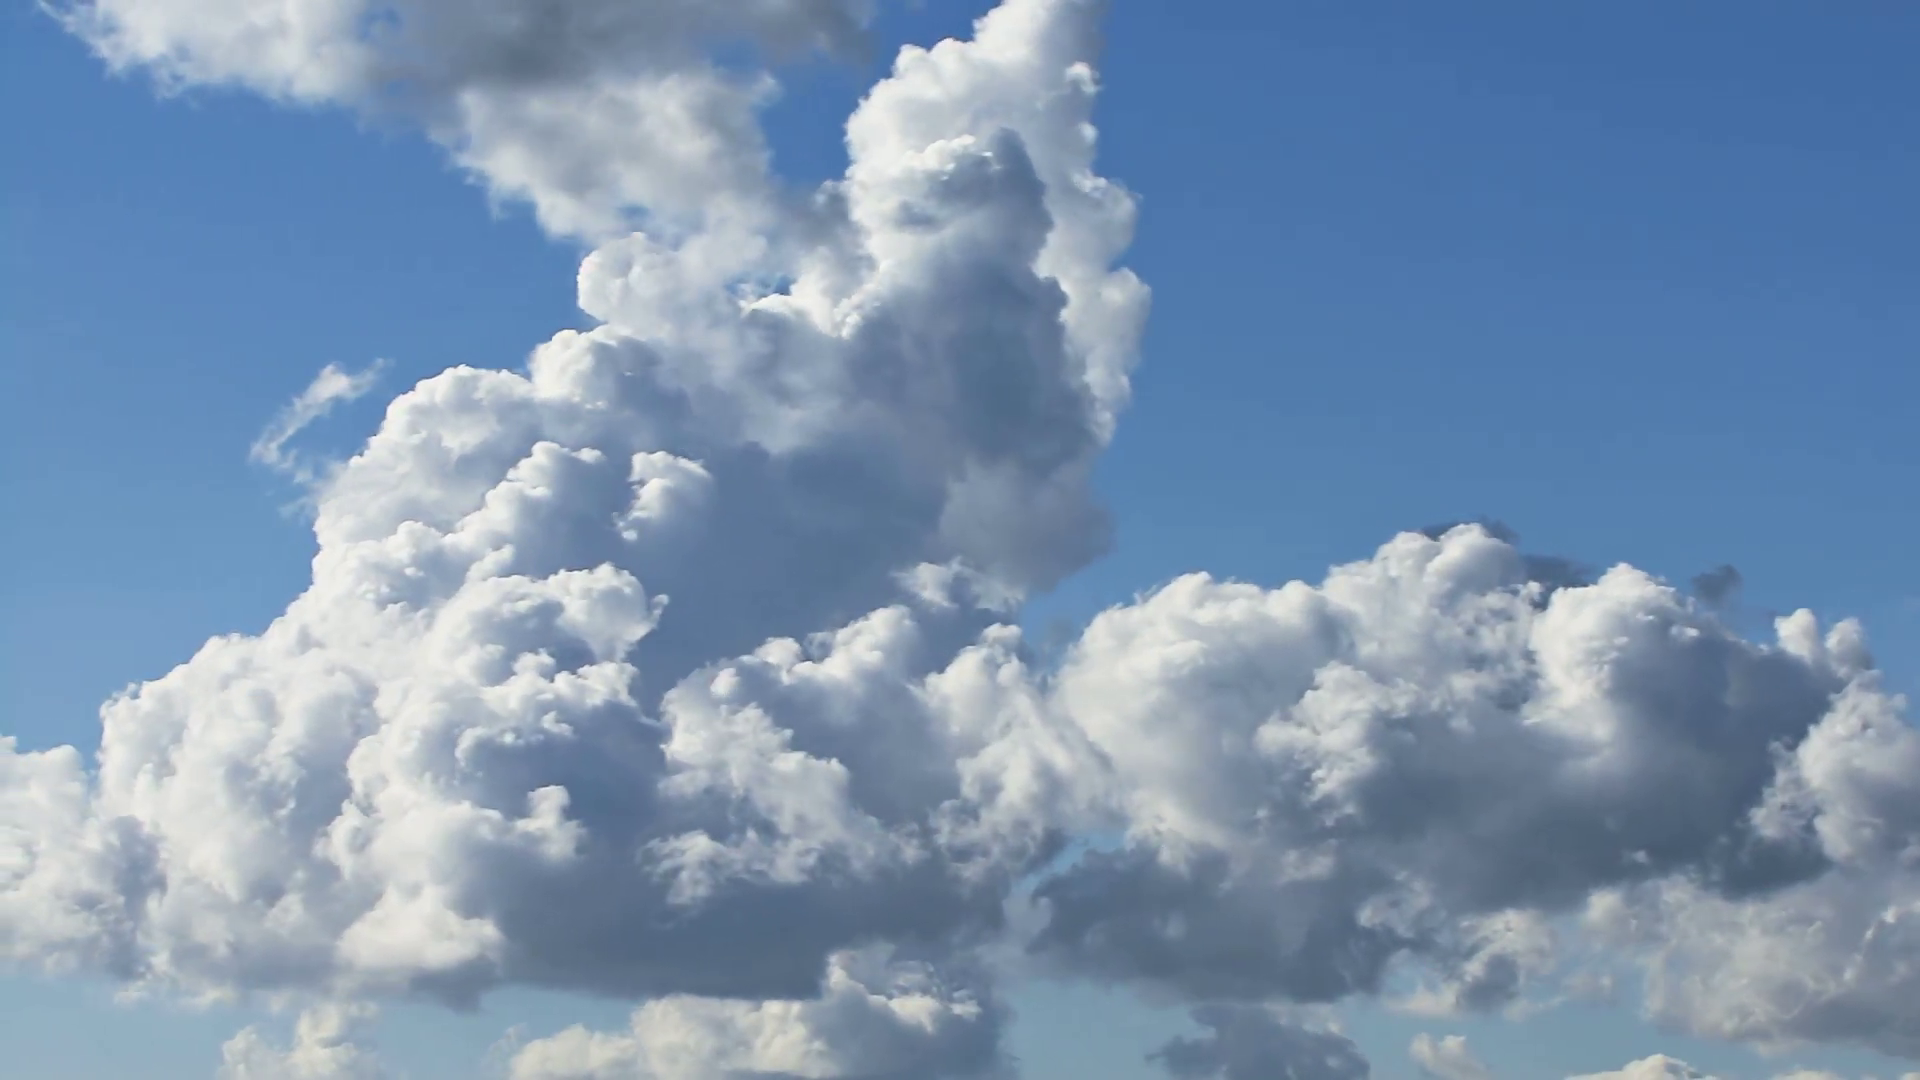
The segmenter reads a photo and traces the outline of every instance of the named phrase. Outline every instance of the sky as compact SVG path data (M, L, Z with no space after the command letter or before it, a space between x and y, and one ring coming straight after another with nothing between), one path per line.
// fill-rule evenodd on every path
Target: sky
M1210 4L1009 0L977 41L894 66L900 46L971 40L990 3L671 3L489 4L106 0L0 9L0 357L0 558L0 885L0 1027L10 1077L885 1078L1472 1080L1606 1075L1771 1080L1799 1068L1890 1080L1920 1066L1912 840L1920 826L1920 738L1907 726L1920 619L1911 547L1920 148L1908 130L1920 13L1900 5Z

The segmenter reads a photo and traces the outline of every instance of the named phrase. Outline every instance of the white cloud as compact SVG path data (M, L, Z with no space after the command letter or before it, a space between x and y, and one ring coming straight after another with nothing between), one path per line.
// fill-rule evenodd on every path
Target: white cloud
M250 448L250 458L307 484L316 479L314 471L301 456L289 450L287 445L295 436L338 406L361 398L375 386L386 365L380 360L358 373L350 373L333 364L326 365L307 387L279 412Z
M1437 1080L1493 1080L1493 1074L1471 1051L1465 1037L1460 1035L1435 1036L1423 1033L1415 1037L1409 1048L1410 1055L1424 1074Z
M252 1026L243 1030L222 1046L222 1064L216 1080L380 1080L387 1075L376 1056L353 1041L372 1015L365 1007L326 1005L307 1010L297 1018L292 1043L282 1050Z
M1683 1062L1665 1055L1656 1055L1626 1065L1618 1070L1569 1078L1569 1080L1715 1080L1717 1079ZM1784 1073L1775 1074L1772 1080L1845 1080L1840 1074L1825 1070L1794 1069ZM1902 1075L1901 1080L1916 1080L1916 1073Z
M1716 1080L1708 1075L1679 1060L1663 1055L1655 1055L1626 1065L1618 1070L1569 1078L1569 1080Z
M724 1076L778 1076L830 1080L857 1077L870 1080L1001 1076L1009 1067L997 1048L1004 1010L979 987L931 964L893 959L882 949L834 956L817 999L753 1002L671 997L647 1003L634 1013L630 1031L609 1035L576 1028L522 1045L511 1059L511 1080L704 1080Z

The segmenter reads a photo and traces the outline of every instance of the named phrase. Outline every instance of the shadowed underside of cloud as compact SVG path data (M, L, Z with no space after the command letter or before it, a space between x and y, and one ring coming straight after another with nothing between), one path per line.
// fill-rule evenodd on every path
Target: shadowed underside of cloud
M707 60L712 47L745 44L765 57L855 46L868 6L852 0L618 3L95 0L59 9L107 60L179 86L224 86L416 123L502 197L529 199L551 231L598 241L579 271L580 304L599 324L541 344L520 371L453 368L401 393L360 452L316 481L314 581L263 634L225 637L105 705L99 755L0 747L0 957L193 994L358 1000L415 994L464 1005L507 983L619 996L638 1005L626 1032L570 1031L518 1047L515 1077L929 1078L1008 1075L1002 979L1035 970L1126 985L1191 1003L1200 1031L1155 1055L1176 1078L1364 1078L1365 1057L1310 1008L1412 984L1408 1006L1439 1015L1547 1000L1580 981L1640 972L1657 1020L1724 1039L1849 1042L1920 1058L1914 840L1920 821L1920 742L1875 673L1858 627L1791 615L1765 643L1742 640L1700 601L1625 565L1600 573L1524 555L1503 531L1471 524L1397 536L1371 557L1277 589L1191 575L1097 617L1052 670L1038 670L1013 621L1021 601L1097 557L1109 538L1088 478L1124 407L1148 293L1117 261L1133 229L1133 198L1092 170L1100 5L1089 0L1005 0L966 40L906 51L848 121L849 171L816 191L791 192L769 175L755 113L769 78ZM317 1010L283 1051L250 1031L227 1046L228 1075L363 1076L376 1065L347 1039L351 1011ZM1465 1044L1430 1040L1415 1056L1435 1076L1479 1077ZM1656 1061L1622 1077L1683 1075Z
M1207 1032L1200 1038L1176 1038L1150 1056L1177 1080L1367 1080L1370 1072L1369 1062L1353 1042L1335 1030L1298 1021L1274 1010L1250 1006L1208 1005L1194 1009L1192 1020Z

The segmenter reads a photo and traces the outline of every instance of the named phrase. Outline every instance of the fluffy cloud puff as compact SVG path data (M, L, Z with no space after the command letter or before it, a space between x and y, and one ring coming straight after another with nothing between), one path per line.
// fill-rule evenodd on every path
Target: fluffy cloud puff
M1415 1038L1409 1048L1410 1055L1421 1070L1423 1075L1439 1080L1493 1080L1493 1073L1472 1053L1464 1036L1454 1035L1438 1037L1422 1033Z
M1713 1080L1713 1078L1683 1062L1664 1055L1656 1055L1626 1065L1619 1070L1570 1078L1570 1080Z
M1602 889L1644 881L1679 881L1728 903L1812 879L1834 867L1835 852L1787 830L1770 811L1790 783L1780 754L1831 739L1852 741L1854 701L1890 703L1876 686L1855 626L1844 623L1823 638L1807 614L1783 620L1775 645L1747 644L1670 587L1623 566L1587 586L1550 589L1530 581L1513 547L1469 526L1435 539L1409 534L1313 587L1297 583L1273 590L1193 576L1094 621L1059 673L1052 696L1111 764L1111 794L1128 824L1122 848L1091 855L1040 886L1053 915L1036 946L1077 970L1168 985L1194 994L1327 1000L1380 989L1394 959L1417 954L1445 976L1434 992L1466 1008L1502 1004L1553 959L1553 917ZM1848 807L1857 787L1793 788L1797 813L1822 818Z
M999 1030L1006 1014L985 988L923 962L906 961L878 949L834 956L819 996L810 1000L753 1002L671 997L649 1002L634 1013L630 1030L613 1036L577 1028L523 1045L509 1065L512 1080L700 1080L737 1076L909 1080L930 1076L1004 1076L1009 1068L998 1050Z
M1719 1079L1677 1059L1659 1054L1630 1063L1617 1070L1568 1078L1570 1080L1717 1080ZM1796 1070L1776 1075L1772 1080L1844 1080L1838 1074L1821 1070ZM1912 1080L1914 1074L1908 1074L1901 1080Z
M388 1075L375 1056L352 1041L370 1015L367 1009L328 1004L311 1009L297 1017L292 1043L283 1050L251 1026L230 1039L222 1048L222 1063L215 1080L381 1080Z

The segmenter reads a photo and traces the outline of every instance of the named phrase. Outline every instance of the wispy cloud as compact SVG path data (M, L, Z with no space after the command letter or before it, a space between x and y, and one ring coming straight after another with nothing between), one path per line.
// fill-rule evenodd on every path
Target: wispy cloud
M250 447L250 459L291 477L304 484L311 482L315 474L311 465L298 453L289 449L288 443L302 431L331 412L336 407L364 396L376 385L387 367L386 360L378 360L359 372L348 372L336 364L327 364L306 387L280 411Z

